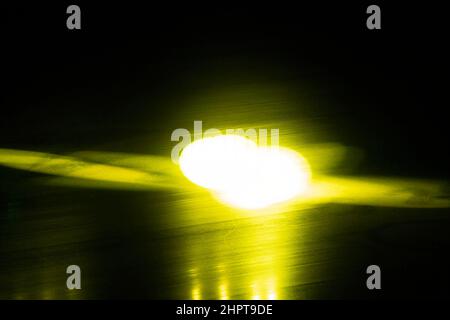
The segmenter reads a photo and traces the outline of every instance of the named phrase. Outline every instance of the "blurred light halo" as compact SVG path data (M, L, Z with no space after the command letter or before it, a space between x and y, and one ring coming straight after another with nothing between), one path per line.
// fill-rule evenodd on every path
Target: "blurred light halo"
M308 162L298 153L286 148L259 146L254 142L239 135L229 135L216 136L197 140L185 147L180 156L179 163L182 172L190 181L213 192L222 202L237 208L254 210L264 208L293 199L306 191L309 185L311 174Z

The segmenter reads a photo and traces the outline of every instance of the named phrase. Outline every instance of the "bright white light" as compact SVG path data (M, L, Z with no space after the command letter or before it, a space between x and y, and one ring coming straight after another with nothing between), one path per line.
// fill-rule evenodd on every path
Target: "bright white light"
M310 177L310 170L307 161L300 155L292 150L276 147L260 147L250 140L238 135L219 135L214 137L197 140L186 147L181 154L179 161L180 167L183 173L189 180L198 185L211 190L224 202L235 207L247 209L255 209L267 207L273 204L283 202L293 198L303 193L308 185Z

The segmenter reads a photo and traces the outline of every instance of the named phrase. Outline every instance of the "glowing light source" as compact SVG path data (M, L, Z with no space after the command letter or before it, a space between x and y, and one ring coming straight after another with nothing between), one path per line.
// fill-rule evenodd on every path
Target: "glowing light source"
M202 187L212 190L222 201L235 207L247 209L255 209L262 208L291 199L303 193L309 184L310 176L310 170L307 161L299 154L289 149L276 147L261 147L250 140L238 135L219 135L214 137L198 140L187 146L183 151L179 160L180 167L184 175L192 182Z

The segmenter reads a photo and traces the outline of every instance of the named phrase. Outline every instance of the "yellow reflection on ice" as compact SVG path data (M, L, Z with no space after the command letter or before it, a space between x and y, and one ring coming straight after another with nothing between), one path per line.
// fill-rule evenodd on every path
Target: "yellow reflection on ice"
M201 297L201 291L199 287L194 287L192 290L192 300L199 300L203 299Z
M228 295L227 284L225 283L221 283L219 286L219 294L220 300L227 300L229 299Z

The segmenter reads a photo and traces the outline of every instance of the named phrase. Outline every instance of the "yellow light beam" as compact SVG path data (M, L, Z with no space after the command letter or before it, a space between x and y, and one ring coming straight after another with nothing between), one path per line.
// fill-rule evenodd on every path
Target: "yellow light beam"
M268 160L266 164L255 171L245 171L252 166L242 166L234 173L230 174L230 163L222 163L227 169L215 163L210 169L207 162L213 158L207 156L197 162L193 161L187 166L188 178L202 186L217 192L220 200L233 206L243 208L259 209L278 201L287 201L291 195L294 199L289 208L294 210L305 205L318 205L326 203L338 203L390 207L421 208L443 208L450 207L450 201L447 184L438 181L411 179L335 176L323 174L309 177L307 164L296 153L292 153L280 148L288 153L278 158ZM141 189L169 188L187 192L192 185L182 178L177 167L167 158L158 156L103 152L79 152L70 156L65 156L47 153L9 149L0 149L0 165L17 169L57 176L56 183L85 186L90 181L94 184L90 187L103 188ZM271 165L283 169L267 175L270 179L263 180L256 174L272 169ZM305 171L298 170L294 175L290 169L295 169L296 160ZM261 154L256 153L245 160L258 161ZM256 177L255 181L234 181L232 179ZM224 159L218 149L215 155L219 159ZM285 161L281 167L275 160L280 159ZM292 177L301 177L300 181L292 180ZM183 166L183 153L179 163ZM290 195L286 197L285 191ZM281 178L277 176L281 173Z
M412 179L386 178L364 177L349 177L323 176L315 179L311 186L305 195L304 202L315 202L324 203L328 202L358 205L365 205L387 207L422 208L443 208L450 207L450 200L446 184L436 181Z
M163 176L134 169L111 165L84 161L73 157L52 154L39 152L25 151L6 149L0 149L0 164L8 167L51 175L113 183L146 187L174 187L173 181L169 181ZM148 167L152 165L151 158L149 157Z

